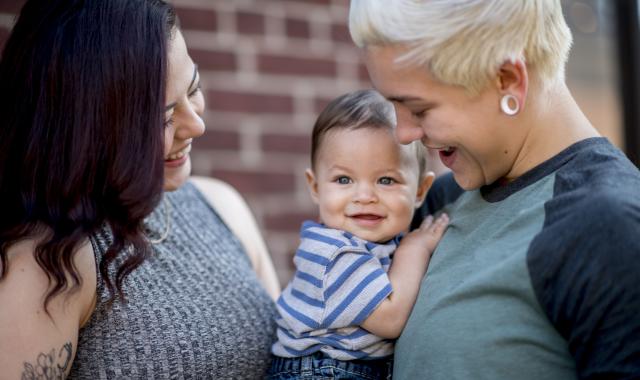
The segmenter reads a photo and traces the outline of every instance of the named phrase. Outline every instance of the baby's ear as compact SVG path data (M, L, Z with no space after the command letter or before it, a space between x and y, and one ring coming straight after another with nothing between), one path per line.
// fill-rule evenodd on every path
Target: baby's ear
M305 177L307 182L307 186L311 197L314 203L318 205L318 186L317 181L315 177L315 175L312 169L310 168L309 168L305 170Z
M425 173L418 184L415 202L415 208L420 207L424 201L425 197L433 182L435 175L433 172L430 171Z

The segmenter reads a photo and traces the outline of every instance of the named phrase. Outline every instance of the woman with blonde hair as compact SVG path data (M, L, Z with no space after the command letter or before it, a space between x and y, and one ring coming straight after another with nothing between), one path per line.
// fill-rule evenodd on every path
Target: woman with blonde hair
M364 50L367 67L375 88L394 103L398 121L396 135L403 144L418 140L438 154L451 173L438 179L423 208L424 215L444 211L452 217L449 229L434 254L415 306L396 347L394 377L399 379L500 378L539 379L598 378L629 378L640 375L640 287L636 286L640 265L640 172L620 151L599 135L575 102L564 81L564 69L572 39L558 0L351 0L350 30L355 43Z

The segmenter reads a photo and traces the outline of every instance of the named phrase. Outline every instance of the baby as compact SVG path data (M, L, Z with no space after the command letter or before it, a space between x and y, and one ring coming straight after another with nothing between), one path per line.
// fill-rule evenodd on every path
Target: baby
M394 137L395 113L392 105L374 90L363 90L341 96L330 103L318 117L312 135L311 168L305 172L312 199L318 206L321 223L305 221L301 229L301 242L294 259L296 270L294 277L278 300L278 340L272 347L274 358L268 379L292 379L313 376L332 378L347 375L354 379L389 378L392 365L393 341L401 332L410 314L432 253L447 227L448 219L444 214L435 221L429 216L417 230L402 236L408 229L415 209L421 205L434 177L433 173L425 173L425 148L418 143L401 146Z

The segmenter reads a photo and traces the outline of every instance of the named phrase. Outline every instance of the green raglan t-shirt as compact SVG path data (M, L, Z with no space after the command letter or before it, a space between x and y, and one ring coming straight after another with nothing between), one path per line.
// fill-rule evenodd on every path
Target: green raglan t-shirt
M449 176L441 179L422 210L426 213L445 211L451 216L450 226L435 252L421 287L416 305L396 346L394 372L394 379L569 379L594 377L609 378L628 378L629 374L640 376L640 288L637 284L640 274L640 173L621 153L603 138L579 142L506 186L488 186L475 191L463 192ZM615 182L618 189L614 192L609 184Z

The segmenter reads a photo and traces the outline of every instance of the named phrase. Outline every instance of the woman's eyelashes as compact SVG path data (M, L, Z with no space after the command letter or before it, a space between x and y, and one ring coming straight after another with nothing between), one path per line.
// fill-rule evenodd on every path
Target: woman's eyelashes
M201 92L201 85L199 81L197 85L190 93L189 91L188 97L192 97L196 95L200 90Z
M165 119L164 123L164 127L167 128L173 125L174 121L173 117L173 113L168 119Z
M201 91L201 86L199 82L196 87L187 94L187 97L190 98L194 97L196 95ZM172 126L174 122L173 113L172 113L170 117L164 121L164 126L167 127ZM176 107L180 106L176 103Z
M428 110L426 109L420 109L422 110L418 110L414 111L415 110L410 111L412 116L415 118L419 119L423 118L426 114Z
M405 105L405 106L409 112L414 118L419 119L424 118L431 109L434 108L434 105L430 103L415 103L417 104L413 104Z

